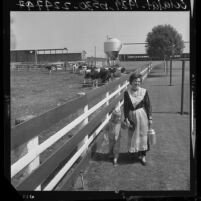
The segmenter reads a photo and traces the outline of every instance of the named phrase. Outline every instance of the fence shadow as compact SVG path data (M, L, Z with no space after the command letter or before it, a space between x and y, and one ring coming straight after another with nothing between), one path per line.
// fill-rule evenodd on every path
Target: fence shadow
M127 164L140 163L140 161L137 157L137 154L121 153L119 154L118 163L119 165L123 164ZM112 160L107 153L99 153L97 152L93 154L92 160L97 161L113 162L112 161Z
M168 82L167 84L155 85L154 84L152 85L149 86L167 86L165 87L170 86ZM175 84L173 82L171 86L181 86L181 84ZM184 86L191 86L189 85L191 84L188 83L184 84Z
M155 111L151 112L154 113L158 114L156 113L161 114L181 114L181 112L179 111L174 112L162 111ZM183 114L188 115L189 115L189 112L183 112Z
M150 74L146 77L148 78L157 77L166 77L166 75L164 74Z

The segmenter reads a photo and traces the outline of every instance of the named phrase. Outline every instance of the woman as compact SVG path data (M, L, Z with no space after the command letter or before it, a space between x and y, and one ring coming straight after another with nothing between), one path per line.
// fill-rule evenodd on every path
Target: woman
M125 121L128 127L129 127L128 132L128 152L131 153L138 153L138 156L141 161L143 165L146 165L146 152L149 150L147 134L148 130L152 123L151 108L151 106L147 90L143 88L140 87L141 82L142 78L140 74L132 74L129 79L130 86L126 92L125 90L124 97L124 113Z

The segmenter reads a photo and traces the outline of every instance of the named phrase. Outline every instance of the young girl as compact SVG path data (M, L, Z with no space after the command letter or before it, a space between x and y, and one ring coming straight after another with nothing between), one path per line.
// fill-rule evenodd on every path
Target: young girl
M110 120L105 129L106 129L107 133L108 133L109 143L109 157L112 158L113 158L113 163L115 167L117 165L117 161L119 156L120 145L121 131L121 110L119 109L115 109L112 113L112 115Z

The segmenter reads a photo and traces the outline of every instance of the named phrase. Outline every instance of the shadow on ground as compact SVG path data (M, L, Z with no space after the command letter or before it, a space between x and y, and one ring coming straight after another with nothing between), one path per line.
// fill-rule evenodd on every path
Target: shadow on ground
M136 154L122 153L119 154L118 163L119 165L123 164L127 164L140 163L140 161L137 156ZM96 154L95 152L92 158L92 160L97 161L112 162L112 160L107 153L100 153L96 152Z
M154 111L151 113L155 113L168 114L178 114L180 112L176 112L162 111Z
M181 112L174 112L160 111L154 111L151 113L155 113L166 114L181 114ZM184 115L189 115L189 112L183 112Z
M165 87L170 86L169 83L165 84L161 85L163 84L160 85L149 85L152 86L160 86L158 87L164 86ZM181 84L174 84L174 82L171 86L181 86ZM189 84L184 84L184 86L189 86Z
M155 77L166 77L166 75L156 74L150 74L146 77L150 78Z

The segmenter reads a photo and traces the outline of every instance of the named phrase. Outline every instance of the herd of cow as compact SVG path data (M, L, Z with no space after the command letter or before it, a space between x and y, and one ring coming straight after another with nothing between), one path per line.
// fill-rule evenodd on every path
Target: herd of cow
M122 73L125 73L126 69L123 67L102 67L100 68L92 66L87 66L82 72L84 75L84 83L85 85L88 80L92 81L92 86L98 86L98 83L103 84L107 83L108 82L116 77L120 77Z
M101 84L104 84L112 80L116 77L120 77L122 73L126 73L126 69L124 67L118 66L102 67L98 67L91 65L92 66L80 64L82 65L73 65L72 68L73 73L78 73L83 75L84 76L84 80L83 84L92 83L92 86L98 86L99 82ZM49 72L50 73L55 70L57 70L57 66L55 65L46 65L45 67Z

